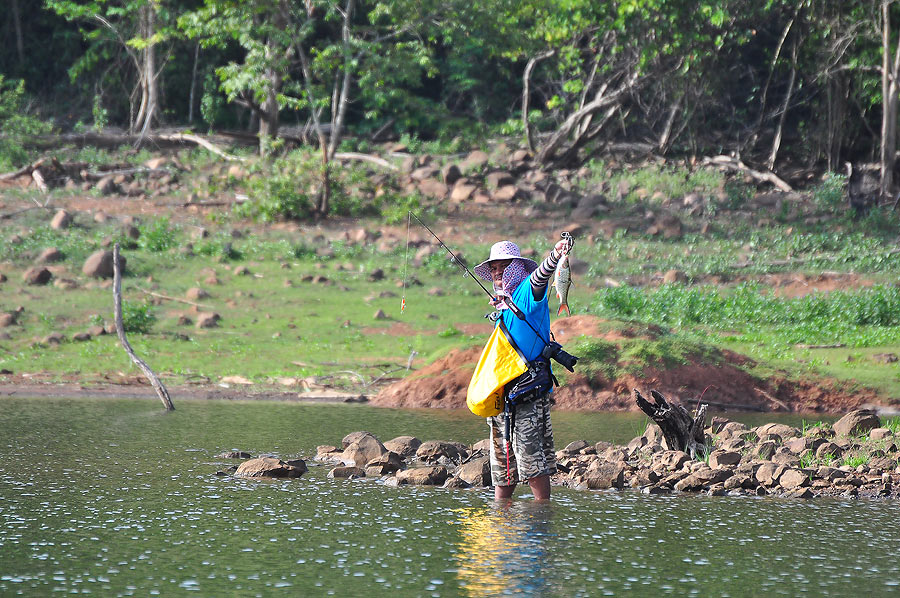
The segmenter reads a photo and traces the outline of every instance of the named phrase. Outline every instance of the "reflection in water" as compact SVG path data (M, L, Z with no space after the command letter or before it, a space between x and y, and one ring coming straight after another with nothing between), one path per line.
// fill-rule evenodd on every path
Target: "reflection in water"
M483 506L458 509L461 537L457 552L459 583L469 596L510 595L541 596L549 590L551 561L548 540L556 536L550 530L555 506L551 502L511 501Z

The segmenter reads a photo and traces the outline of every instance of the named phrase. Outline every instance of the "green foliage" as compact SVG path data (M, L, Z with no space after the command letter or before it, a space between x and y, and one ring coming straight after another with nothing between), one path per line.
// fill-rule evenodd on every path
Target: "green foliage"
M821 183L812 190L812 197L816 204L825 210L834 213L839 212L841 208L845 205L845 190L846 176L830 172L824 176Z
M463 333L451 324L449 327L442 331L438 333L438 337L445 338L451 337L458 336Z
M126 333L143 334L148 333L156 320L156 316L152 313L150 304L139 304L123 300L122 305L122 317L123 327Z
M6 81L0 73L0 170L5 170L19 166L28 161L28 154L22 145L29 136L49 133L50 126L29 113L25 104L25 86L24 81Z
M861 465L865 465L869 460L869 456L865 454L849 454L844 456L841 460L840 465L855 468Z
M898 338L897 327L900 323L900 288L893 285L878 285L857 290L815 293L795 298L785 298L763 293L760 285L744 283L728 291L712 287L686 287L678 285L667 285L650 290L625 286L598 291L592 308L600 315L680 327L702 326L718 330L753 330L760 326L773 327L783 335L783 341L791 344L841 341L853 346L868 346Z
M160 252L165 251L177 245L175 230L170 225L169 218L161 218L149 223L140 225L139 229L141 233L138 239L138 245L147 250L153 252Z

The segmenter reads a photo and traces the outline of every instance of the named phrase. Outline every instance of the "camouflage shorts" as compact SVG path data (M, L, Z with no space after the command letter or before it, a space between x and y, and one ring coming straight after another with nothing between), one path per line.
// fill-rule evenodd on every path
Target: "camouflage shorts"
M515 416L511 442L508 451L504 436L507 413L487 418L490 429L491 450L490 459L492 484L496 486L508 486L545 475L551 475L556 472L556 464L552 429L550 419L550 396L548 394L535 400L515 407Z

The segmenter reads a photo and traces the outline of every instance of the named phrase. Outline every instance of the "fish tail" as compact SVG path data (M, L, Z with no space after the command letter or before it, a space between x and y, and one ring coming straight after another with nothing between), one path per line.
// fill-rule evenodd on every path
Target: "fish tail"
M565 311L567 316L571 316L570 312L569 307L566 303L561 303L558 310L557 317L561 314L564 309Z

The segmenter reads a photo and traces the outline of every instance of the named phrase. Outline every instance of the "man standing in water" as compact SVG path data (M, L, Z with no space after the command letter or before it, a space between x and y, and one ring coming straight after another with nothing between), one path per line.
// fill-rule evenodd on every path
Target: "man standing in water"
M491 302L525 360L530 363L540 359L550 337L550 325L547 286L562 255L567 254L573 245L570 237L559 241L540 266L532 260L522 257L519 247L510 241L501 241L492 246L489 259L475 267L474 272L483 279L492 282L498 299ZM497 416L487 418L490 430L491 449L490 460L492 481L496 499L507 499L511 497L519 481L528 482L536 500L548 500L550 496L550 476L557 471L550 417L552 387L538 396L528 397L507 408ZM514 312L517 307L528 322L519 319ZM517 383L515 379L506 384L506 393ZM512 302L514 307L510 308L508 302ZM505 437L508 430L510 438Z

